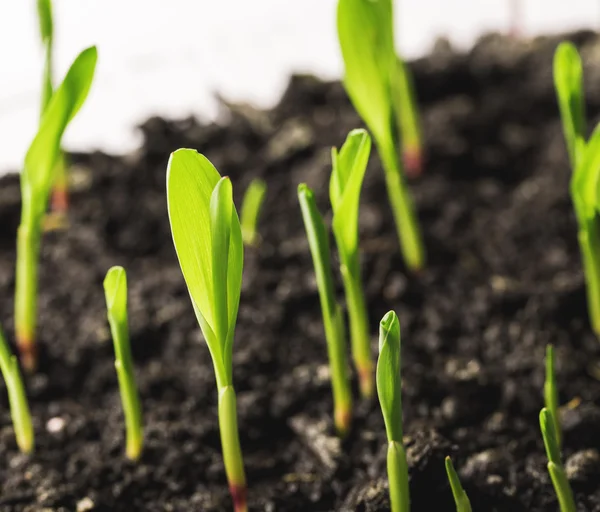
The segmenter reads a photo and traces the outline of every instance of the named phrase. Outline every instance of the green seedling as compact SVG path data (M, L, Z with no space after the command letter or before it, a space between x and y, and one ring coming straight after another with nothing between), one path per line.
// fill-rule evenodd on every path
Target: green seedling
M263 204L267 189L266 184L263 180L257 179L253 179L247 189L242 204L240 220L243 240L245 244L251 246L256 244L259 239L257 228L260 211Z
M554 430L557 443L560 449L562 441L562 433L559 418L559 408L558 395L555 372L555 362L554 349L552 345L548 345L546 349L545 369L544 398L545 408L549 411L554 423Z
M243 246L240 222L233 202L231 181L226 177L222 178L207 158L191 149L179 149L170 156L167 172L167 197L169 218L175 248L196 316L212 357L218 391L218 408L220 432L225 468L236 512L245 512L247 508L247 487L240 445L237 421L236 397L233 385L232 356L234 336L241 291L243 260Z
M129 339L127 307L127 279L125 269L119 265L109 269L103 282L107 307L107 314L113 340L115 355L115 364L119 385L126 426L126 456L131 460L136 460L140 457L143 446L143 434L142 413L137 389Z
M38 132L28 150L21 175L21 188L22 202L21 223L18 229L15 308L16 335L21 361L26 370L33 371L37 365L36 342L38 266L42 225L54 176L53 171L60 153L60 144L62 136L67 126L84 103L91 86L97 59L96 47L89 47L76 58L61 84L51 98L43 116Z
M576 512L576 508L571 488L562 464L557 435L555 430L556 420L548 409L545 408L540 411L540 425L548 460L547 466L559 503L561 512Z
M331 378L334 408L334 423L339 435L343 436L347 434L350 427L352 411L352 398L348 374L347 359L345 347L345 332L342 311L336 300L330 263L331 259L328 234L321 215L317 207L312 190L305 183L298 186L298 196L314 266L320 300L331 373Z
M40 26L40 34L44 50L44 64L40 118L41 120L53 94L53 43L54 29L52 9L52 0L37 0L38 18ZM64 226L66 211L68 207L68 188L66 168L66 158L64 152L61 150L58 155L54 170L54 186L52 194L51 206L54 215L46 218L45 227L50 228Z
M419 116L418 107L412 74L404 61L398 56L397 63L397 79L392 81L392 97L394 101L394 113L396 117L396 123L399 129L405 173L410 177L417 177L422 173L423 165L422 134Z
M338 34L345 67L344 86L354 106L373 136L384 168L388 194L397 228L402 252L408 268L415 272L425 265L425 253L413 203L404 178L398 148L398 127L394 125L396 118L395 110L401 102L398 93L402 76L395 51L391 0L339 0L337 14Z
M400 324L397 315L391 310L383 318L380 323L379 356L376 372L376 378L377 390L384 419L388 443L387 462L391 507L392 512L410 512L410 503L408 479L408 467L403 442L403 429L401 387L401 349Z
M17 443L22 453L28 454L32 452L34 448L34 434L29 407L21 374L19 368L19 364L17 358L12 354L0 328L0 369L6 384L8 395L11 415Z
M332 172L330 180L330 198L333 211L332 226L340 259L340 269L344 286L349 317L352 354L359 378L360 389L363 396L370 397L373 393L373 364L371 354L368 317L362 283L358 239L358 226L360 193L371 149L371 138L365 130L353 130L348 136L340 151L335 148L332 149Z
M583 91L583 80L582 63L576 48L570 43L563 42L557 48L554 60L554 78L564 135L573 173L570 185L570 189L578 223L578 236L585 276L588 310L591 324L596 335L600 336L600 198L598 194L598 185L600 181L600 137L598 126L587 143L585 139L586 121Z
M445 461L445 465L448 478L452 491L456 506L457 512L472 512L470 501L462 486L459 478L456 472L450 457L446 457Z

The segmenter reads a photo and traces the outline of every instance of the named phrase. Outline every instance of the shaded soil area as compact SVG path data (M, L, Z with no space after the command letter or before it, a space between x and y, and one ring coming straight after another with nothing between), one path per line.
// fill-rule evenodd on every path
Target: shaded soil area
M98 153L73 155L71 228L45 235L41 262L39 311L40 371L26 380L38 439L33 457L18 454L4 392L0 392L0 511L231 511L221 458L213 367L200 334L170 238L165 197L165 171L169 152L180 147L197 148L233 180L237 202L252 178L263 177L269 188L260 228L262 245L246 251L244 280L234 353L234 372L251 510L277 511L388 510L385 430L377 403L357 402L351 436L341 443L333 434L326 351L315 279L296 195L300 181L314 187L321 208L327 212L330 145L341 145L348 131L361 125L339 83L325 83L308 76L294 76L279 105L268 111L224 103L220 123L151 119L143 125L144 147L124 159ZM475 511L557 511L557 504L547 472L538 421L542 400L545 344L556 345L566 467L581 511L600 511L600 385L597 368L600 345L589 329L574 215L568 192L569 171L552 85L551 66L556 37L523 42L488 35L465 55L440 42L428 57L412 63L423 114L427 160L425 174L411 183L429 254L429 266L418 276L410 276L403 266L378 158L373 155L365 182L360 218L363 265L375 355L377 322L389 308L399 312L403 339L403 397L413 511L454 510L442 462L452 454ZM132 345L145 418L146 448L139 464L125 462L123 424L102 286L105 271L115 263L127 267ZM0 320L12 341L15 239L20 209L18 178L11 176L0 179ZM586 67L588 113L594 121L600 111L600 67ZM599 62L600 45L592 33L570 35L581 47L586 62Z

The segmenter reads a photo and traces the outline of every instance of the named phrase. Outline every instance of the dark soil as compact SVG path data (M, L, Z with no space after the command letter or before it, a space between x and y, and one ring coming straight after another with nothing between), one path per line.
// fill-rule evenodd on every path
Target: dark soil
M151 119L141 127L146 139L140 152L123 159L98 153L74 155L71 228L45 235L41 265L39 331L42 363L38 374L27 379L37 438L36 454L26 458L17 451L4 392L0 393L1 511L227 511L231 504L224 475L217 424L215 383L209 355L201 337L171 242L165 203L165 170L169 152L180 147L198 148L233 180L238 200L252 178L263 177L270 188L260 227L261 247L247 250L234 358L241 436L253 510L279 511L388 510L384 426L377 403L357 403L352 434L342 443L333 435L325 343L313 270L296 195L297 184L304 181L315 189L321 206L326 211L330 145L341 145L348 131L361 125L339 83L324 83L312 77L295 76L277 108L264 112L242 105L226 105L219 124ZM408 275L401 260L379 162L374 156L365 183L361 214L361 242L375 354L377 322L388 309L396 309L402 323L405 431L410 468L412 510L425 512L454 510L442 461L451 453L476 511L556 511L558 507L547 473L537 416L542 405L545 344L555 343L565 439L565 461L581 511L600 511L600 386L595 369L600 347L589 327L574 215L568 192L569 171L554 96L550 67L557 38L522 42L489 35L464 55L440 43L429 57L412 63L423 113L427 159L425 175L411 183L429 254L429 266L418 276ZM125 265L129 275L132 342L146 425L146 449L139 464L125 462L123 422L102 290L104 273L113 264ZM15 240L20 208L17 177L0 179L0 320L12 340ZM600 67L585 70L591 119L600 112ZM600 46L592 33L573 34L588 60L598 62Z

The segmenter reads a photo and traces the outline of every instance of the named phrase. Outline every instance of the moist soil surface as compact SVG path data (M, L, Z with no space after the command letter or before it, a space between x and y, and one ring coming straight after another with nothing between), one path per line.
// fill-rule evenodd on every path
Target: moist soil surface
M145 140L139 152L124 158L97 153L73 155L70 228L44 235L40 272L39 323L40 369L26 380L37 437L34 456L18 454L4 392L0 393L0 511L227 511L232 509L221 458L213 367L198 327L172 245L165 202L165 171L169 153L182 146L199 149L234 183L237 204L250 180L259 176L268 183L268 195L260 223L261 245L246 250L244 279L234 352L234 375L251 510L277 511L388 510L385 430L377 402L356 401L352 433L342 442L333 433L326 349L313 268L296 195L299 182L310 184L326 217L331 145L341 145L348 131L361 125L339 82L326 83L309 76L294 76L277 107L267 111L225 103L219 123L151 118L141 128ZM600 511L600 344L589 327L575 220L568 190L570 173L556 107L551 72L556 37L522 41L487 35L468 53L458 53L441 41L428 57L412 63L424 124L427 160L423 176L410 181L428 250L428 266L414 276L403 265L378 157L373 153L363 189L360 223L363 270L375 356L378 320L391 308L401 317L404 418L413 511L455 510L444 470L444 456L452 455L475 511L556 511L558 507L548 474L537 415L542 407L545 345L555 344L564 436L564 460L580 511ZM124 459L124 427L101 283L108 268L119 263L128 269L131 340L144 412L146 445L141 461L134 465ZM20 211L20 191L16 175L0 179L0 319L12 343L15 240ZM600 111L600 67L585 67L590 126ZM600 46L593 33L570 34L588 62L598 62Z

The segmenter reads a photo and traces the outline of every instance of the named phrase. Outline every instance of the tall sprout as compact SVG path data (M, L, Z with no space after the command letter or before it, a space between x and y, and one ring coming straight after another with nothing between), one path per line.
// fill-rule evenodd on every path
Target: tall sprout
M90 47L79 54L71 66L63 81L52 96L44 113L38 132L27 152L21 177L21 189L22 201L21 222L18 230L15 305L15 317L17 341L22 363L27 370L33 371L37 365L36 342L38 271L42 225L54 176L53 171L60 153L60 142L65 129L84 103L90 89L97 61L97 52L95 47Z
M223 455L228 481L236 512L247 511L247 488L238 432L236 398L233 383L232 357L234 336L241 291L243 260L243 247L240 223L233 201L231 181L221 176L207 158L191 149L179 149L172 154L169 160L167 172L167 194L168 212L175 248L196 316L205 339L213 361L218 391L218 413Z
M402 78L394 45L392 0L339 0L337 14L338 35L345 67L344 86L354 106L373 136L384 168L388 195L392 209L405 262L409 269L416 271L425 265L425 252L414 206L404 178L398 145L398 127L394 125L396 117L398 82Z

